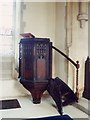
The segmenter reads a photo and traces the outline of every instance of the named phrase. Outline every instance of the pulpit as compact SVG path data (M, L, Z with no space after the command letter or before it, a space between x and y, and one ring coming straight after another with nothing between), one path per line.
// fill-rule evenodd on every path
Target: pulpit
M43 93L46 89L48 82L49 79L52 78L52 42L47 38L37 38L33 37L35 38L23 38L20 40L19 47L19 76L20 82L26 89L30 91L31 94L33 99L33 103L40 103L41 99L41 97Z

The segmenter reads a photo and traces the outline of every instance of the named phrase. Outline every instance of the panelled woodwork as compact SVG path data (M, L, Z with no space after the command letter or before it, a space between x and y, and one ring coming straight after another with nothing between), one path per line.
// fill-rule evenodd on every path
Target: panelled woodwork
M40 103L41 96L42 94L46 89L46 88L48 81L52 76L52 42L47 38L24 38L20 40L19 47L19 75L20 81L26 89L28 89L31 93L33 98L33 102L36 103Z

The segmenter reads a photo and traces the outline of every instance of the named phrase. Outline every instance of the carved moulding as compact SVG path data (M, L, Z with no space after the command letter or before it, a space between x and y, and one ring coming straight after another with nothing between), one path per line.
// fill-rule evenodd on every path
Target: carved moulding
M88 12L87 14L88 9L87 11L88 5L87 7L88 2L79 2L79 13L77 17L77 18L80 22L80 28L84 28L85 26L86 21L88 21Z

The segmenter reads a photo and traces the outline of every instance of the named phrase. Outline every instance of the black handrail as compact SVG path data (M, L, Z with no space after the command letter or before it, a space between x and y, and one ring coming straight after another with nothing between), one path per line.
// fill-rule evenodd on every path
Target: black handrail
M70 58L57 48L54 46L51 47L54 49L66 58L76 67L77 67L77 64Z
M65 54L57 48L54 46L51 47L63 56L73 64L76 68L76 94L79 99L79 95L78 84L78 72L80 65L79 66L79 61L76 61L76 63L70 58Z

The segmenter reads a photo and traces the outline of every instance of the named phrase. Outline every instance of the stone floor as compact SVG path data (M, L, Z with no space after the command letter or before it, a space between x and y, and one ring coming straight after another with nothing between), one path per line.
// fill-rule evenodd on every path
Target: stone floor
M14 98L18 99L19 102L21 106L21 108L12 109L4 110L0 110L0 118L30 118L41 117L50 116L59 115L59 114L55 106L55 104L51 97L45 96L43 96L40 104L34 104L33 105L31 96L26 96L22 97L16 97ZM67 105L69 106L63 107L63 112L64 114L68 114L70 117L75 118L84 118L84 119L89 117L88 114L87 115L84 110L84 113L80 108L79 110L76 106L72 105ZM84 99L80 100L80 104L83 104L83 100ZM87 108L87 103L84 102L84 103ZM7 98L10 99L14 99L12 98Z
M80 98L78 102L79 103L74 104L73 106L81 110L90 116L90 100L88 100L84 98Z

